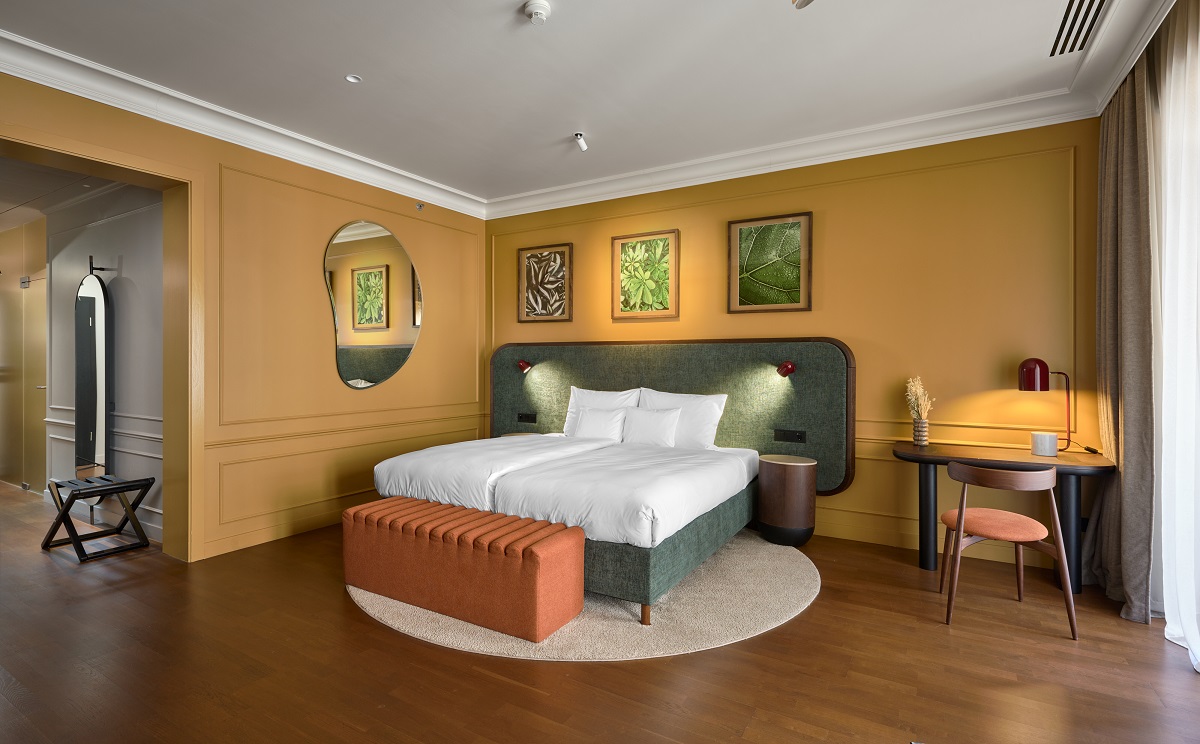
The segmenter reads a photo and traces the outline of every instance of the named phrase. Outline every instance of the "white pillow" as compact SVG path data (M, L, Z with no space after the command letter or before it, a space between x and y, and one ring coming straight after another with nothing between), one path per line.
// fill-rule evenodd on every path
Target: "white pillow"
M586 407L604 409L613 409L639 406L640 389L635 389L623 391L599 391L576 388L572 386L563 432L568 436L574 436L580 410Z
M675 447L676 433L681 411L679 408L665 409L627 408L624 423L622 441L626 443L655 445L666 447Z
M583 438L596 438L609 439L620 442L622 435L627 408L610 409L582 408L579 413L575 436Z
M714 447L716 433L727 399L727 394L702 395L666 393L642 387L638 408L665 409L677 408L681 409L675 437L675 447L689 449L710 449Z

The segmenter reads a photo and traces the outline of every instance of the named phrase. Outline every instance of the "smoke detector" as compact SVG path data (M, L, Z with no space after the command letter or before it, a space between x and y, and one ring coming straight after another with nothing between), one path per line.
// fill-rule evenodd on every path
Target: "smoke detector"
M551 13L550 3L545 0L529 0L524 7L524 12L532 24L536 26L544 25Z

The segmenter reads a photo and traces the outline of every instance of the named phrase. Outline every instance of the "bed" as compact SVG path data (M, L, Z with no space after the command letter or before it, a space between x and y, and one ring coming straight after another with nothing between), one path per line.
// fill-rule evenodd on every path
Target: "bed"
M376 472L381 495L404 495L583 526L585 530L585 589L641 604L644 623L651 605L753 519L758 452L809 456L818 460L818 494L831 495L846 489L854 477L854 359L847 346L832 338L804 338L783 340L506 345L492 354L491 439L426 450L423 457L402 456L408 475ZM678 393L729 395L712 450L706 453L561 436L572 385L595 390L647 388ZM775 368L786 359L798 368L790 378L779 377ZM588 521L597 510L610 512L608 521ZM641 484L637 470L653 474L653 484ZM622 471L635 474L623 480L613 475ZM532 364L525 374L517 361Z

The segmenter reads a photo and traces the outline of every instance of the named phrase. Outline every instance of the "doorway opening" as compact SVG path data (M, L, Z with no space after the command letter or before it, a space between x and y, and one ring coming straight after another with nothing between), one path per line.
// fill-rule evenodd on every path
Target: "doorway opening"
M170 455L163 436L173 408L164 404L164 246L182 232L186 246L186 218L164 217L164 192L187 185L178 181L0 139L0 479L51 502L47 482L105 473L127 478L154 477L157 483L137 512L151 540L164 541L164 519L188 520L186 513L172 514L168 504L181 504L185 513L187 500L164 498L164 460ZM110 500L93 511L78 504L79 516L109 523L120 521L119 506ZM86 323L85 335L92 342L80 344L81 323ZM183 558L183 545L173 552Z

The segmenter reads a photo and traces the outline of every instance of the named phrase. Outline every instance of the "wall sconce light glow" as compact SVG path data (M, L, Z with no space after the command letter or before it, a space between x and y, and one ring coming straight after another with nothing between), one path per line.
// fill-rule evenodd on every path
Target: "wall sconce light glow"
M524 374L526 374L533 368L532 364L525 360L518 360L517 365L518 369Z
M364 80L362 77L356 74L349 74L345 76L345 81L352 83L360 83Z
M794 362L790 361L785 361L778 365L776 369L777 373L782 377L787 377L795 373L796 369Z

